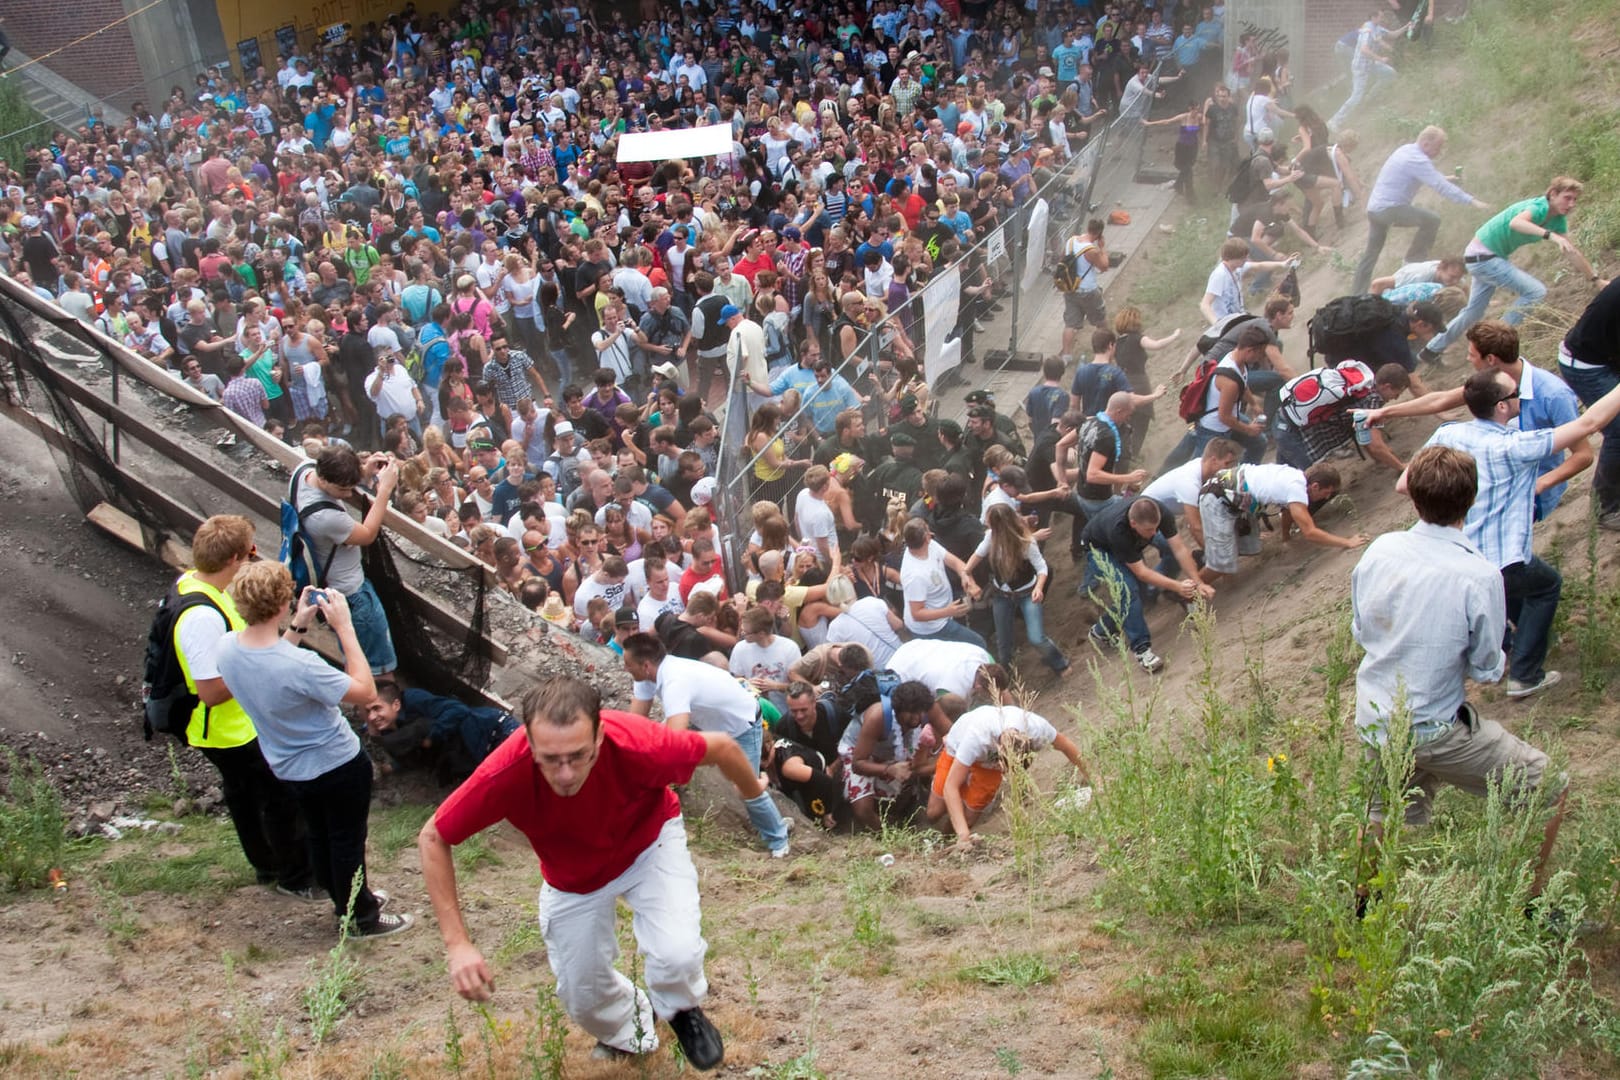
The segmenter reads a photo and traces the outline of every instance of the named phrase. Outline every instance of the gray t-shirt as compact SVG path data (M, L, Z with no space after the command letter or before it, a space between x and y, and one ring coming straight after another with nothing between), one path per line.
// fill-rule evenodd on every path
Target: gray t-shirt
M358 591L364 583L361 547L344 544L357 524L346 508L328 508L315 511L305 521L305 528L314 540L316 566L325 566L329 557L331 561L326 571L324 584L336 589L347 597ZM294 500L295 507L301 511L312 502L319 500L339 501L322 491L314 482L314 468L306 470L299 478ZM332 554L335 544L336 554Z
M360 741L337 707L352 683L348 675L327 664L317 653L279 640L269 649L243 647L236 632L221 639L214 661L227 688L253 721L265 759L276 777L289 781L312 780L352 760L360 749Z

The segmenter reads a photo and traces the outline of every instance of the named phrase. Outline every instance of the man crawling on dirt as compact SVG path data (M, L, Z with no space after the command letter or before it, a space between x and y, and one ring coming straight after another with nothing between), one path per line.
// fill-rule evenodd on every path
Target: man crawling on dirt
M380 684L376 698L364 708L367 732L379 740L389 759L380 771L421 767L431 769L441 784L457 783L469 776L491 751L521 726L518 719L505 710L487 706L470 706L458 700L417 689L401 689L393 684Z

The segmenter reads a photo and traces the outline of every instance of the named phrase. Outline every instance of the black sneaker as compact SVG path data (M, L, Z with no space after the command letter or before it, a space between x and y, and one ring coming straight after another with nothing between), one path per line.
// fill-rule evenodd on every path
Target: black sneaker
M695 1007L677 1013L669 1019L669 1024L676 1035L686 1061L699 1071L712 1070L722 1063L724 1056L723 1042L718 1031L706 1017L701 1008Z
M379 938L406 931L412 927L414 920L410 914L394 914L382 913L371 927L354 930L353 936L363 938Z

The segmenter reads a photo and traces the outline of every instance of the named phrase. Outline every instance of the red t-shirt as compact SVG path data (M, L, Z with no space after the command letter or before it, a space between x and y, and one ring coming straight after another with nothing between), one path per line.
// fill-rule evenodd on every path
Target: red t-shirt
M524 731L517 731L485 759L473 775L442 803L434 818L439 834L452 846L505 819L522 831L539 857L543 878L557 890L589 894L614 880L655 840L666 821L680 814L679 800L669 785L687 783L707 751L707 741L696 731L675 731L633 714L603 709L600 716L607 733L584 786L574 797L559 797L540 774Z

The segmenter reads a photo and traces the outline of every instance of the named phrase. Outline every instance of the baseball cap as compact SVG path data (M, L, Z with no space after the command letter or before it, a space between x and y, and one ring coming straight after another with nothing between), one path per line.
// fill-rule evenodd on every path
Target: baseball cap
M909 415L917 410L919 406L919 402L916 395L907 393L901 397L898 404L900 416L905 416Z
M987 405L976 405L967 413L971 419L981 420L988 419L994 419L995 415L995 410L991 407Z
M1038 76L1050 78L1054 77L1054 70L1049 66L1043 66L1038 69Z
M639 626L639 618L636 608L622 607L615 611L614 621L616 627Z
M710 504L713 499L718 487L718 481L713 476L706 476L696 482L692 488L692 499L695 505L705 506Z
M43 223L40 217L31 214L22 216L21 224L24 229L29 230L40 228Z
M498 449L494 443L488 440L476 439L469 441L468 448L474 452L487 451L494 451Z
M729 321L732 317L741 316L742 312L737 306L730 304L723 306L719 313L719 320L723 323Z
M558 437L572 435L576 432L574 426L570 421L562 420L556 423L554 429L554 435Z
M797 226L788 225L782 231L782 236L786 239L797 242L802 239L802 232Z

